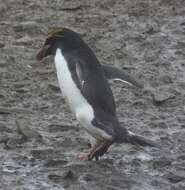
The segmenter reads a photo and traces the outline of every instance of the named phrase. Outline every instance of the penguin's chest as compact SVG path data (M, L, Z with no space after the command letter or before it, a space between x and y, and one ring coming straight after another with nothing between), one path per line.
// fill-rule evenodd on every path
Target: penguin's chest
M62 54L60 49L57 49L55 59L55 64L57 72L57 76L59 83L59 85L64 96L67 100L73 113L75 114L77 119L84 127L89 128L91 125L91 121L93 120L94 116L94 112L91 105L90 105L84 97L79 89L75 83L72 78L71 73L68 67L68 65L63 55Z

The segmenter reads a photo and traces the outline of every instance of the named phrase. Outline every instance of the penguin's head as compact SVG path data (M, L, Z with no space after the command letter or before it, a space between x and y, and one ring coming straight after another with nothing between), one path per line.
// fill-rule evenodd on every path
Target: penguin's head
M51 55L55 55L57 49L59 48L63 51L61 52L66 52L74 50L82 46L83 42L79 34L69 29L65 28L56 28L58 29L54 29L49 32L47 37L42 48L39 50L36 56L37 61L41 61L46 57Z

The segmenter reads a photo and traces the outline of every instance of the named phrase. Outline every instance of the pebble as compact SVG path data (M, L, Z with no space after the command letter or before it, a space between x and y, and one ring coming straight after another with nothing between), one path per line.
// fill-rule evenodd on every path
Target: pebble
M14 135L14 136L7 139L5 143L4 141L5 145L5 149L14 149L18 147L21 147L19 146L25 142L25 140L19 135Z
M50 148L44 148L42 149L34 149L30 151L32 152L30 152L32 156L36 159L41 159L42 160L49 159L52 155L53 153L54 155L54 150Z
M4 107L0 107L0 114L5 114L18 113L31 114L32 112L33 111L23 108L14 107L10 108Z
M6 123L2 122L0 122L0 132L2 133L3 132L12 133L12 130L6 126Z
M160 120L155 120L157 121L152 121L150 124L150 126L156 128L156 127L164 129L164 128L168 128L168 126L167 122Z
M33 21L27 21L19 23L18 23L13 26L14 31L17 32L25 32L25 31L30 34L34 33L32 34L34 34L39 32L40 30L39 24L37 22Z
M57 167L65 165L67 162L66 160L60 160L62 159L58 160L51 159L47 161L46 161L44 165L46 167Z
M150 35L152 35L158 32L159 32L159 28L155 25L149 25L151 26L147 26L146 31L143 33L146 33Z
M98 177L99 178L100 177L96 175L98 174L85 173L84 175L80 177L80 181L86 181L87 182L92 181L96 181Z
M48 128L49 132L59 132L60 130L60 132L64 131L68 131L73 130L78 131L79 129L79 128L72 125L63 123L58 123L60 124L50 124L46 127Z
M21 88L14 90L18 93L25 93L29 92L29 89L27 88Z
M4 43L0 42L0 48L2 48L6 45Z
M0 67L6 67L7 65L5 61L1 60L0 63Z
M65 1L62 3L59 1L55 2L52 2L50 6L56 10L67 11L76 11L82 8L81 2L79 1Z
M164 75L160 77L160 80L164 82L166 84L172 84L173 83L173 79L168 75Z
M0 143L2 143L6 145L9 139L8 135L6 134L0 134Z
M180 176L176 174L170 173L166 175L166 178L172 183L177 183L182 181L185 180L185 176Z
M0 2L0 11L1 13L7 10L8 7L6 3L1 1Z
M31 124L30 124L28 119L24 118L20 118L16 120L17 128L18 135L19 134L25 139L32 139L41 140L42 138L42 136L35 130L30 128Z
M74 172L71 170L66 170L66 171L59 173L53 174L49 174L48 177L49 179L55 182L63 182L63 180L71 180L69 181L77 179L76 178Z
M49 179L54 182L56 182L54 183L60 182L62 177L58 174L49 174L48 176L48 180Z
M170 99L174 99L175 97L175 95L169 92L162 89L158 89L158 90L152 92L152 98L155 105L160 105L164 103L168 100Z
M155 160L153 161L153 165L154 169L158 168L162 168L167 166L171 166L172 162L173 161L169 158L163 156L157 160Z
M67 170L69 171L65 171L63 174L63 178L66 179L74 179L75 177L75 175L73 171L71 170Z
M59 90L60 92L60 88L58 84L56 83L48 83L48 86L53 90L58 92Z
M32 44L33 41L31 37L27 35L24 36L16 40L15 43L17 45L28 45Z

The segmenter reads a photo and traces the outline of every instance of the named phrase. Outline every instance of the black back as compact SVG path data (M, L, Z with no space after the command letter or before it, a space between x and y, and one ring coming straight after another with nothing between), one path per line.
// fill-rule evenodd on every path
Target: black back
M65 58L68 63L68 66L72 74L72 77L75 82L80 89L83 95L91 105L93 109L97 111L100 110L104 112L109 115L115 116L116 113L115 104L112 92L109 85L101 66L91 49L88 46L84 47L81 46L80 48L74 51L72 51L64 55Z

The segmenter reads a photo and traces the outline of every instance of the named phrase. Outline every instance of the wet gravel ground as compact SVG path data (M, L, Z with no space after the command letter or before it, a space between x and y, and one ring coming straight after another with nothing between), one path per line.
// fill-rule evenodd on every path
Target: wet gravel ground
M179 0L116 0L79 0L71 1L55 0L51 1L47 0L0 0L0 144L0 189L5 190L73 190L159 190L185 190L185 36L185 0ZM140 90L118 82L110 82L115 98L117 106L117 112L121 123L133 132L155 140L162 146L161 150L148 147L144 148L121 144L112 146L107 154L99 161L80 162L75 160L75 155L85 149L89 148L89 138L72 115L59 90L52 58L48 58L44 63L37 63L34 56L44 40L50 27L68 27L82 34L82 36L95 52L101 63L113 65L123 69L140 80L145 86L144 90Z

